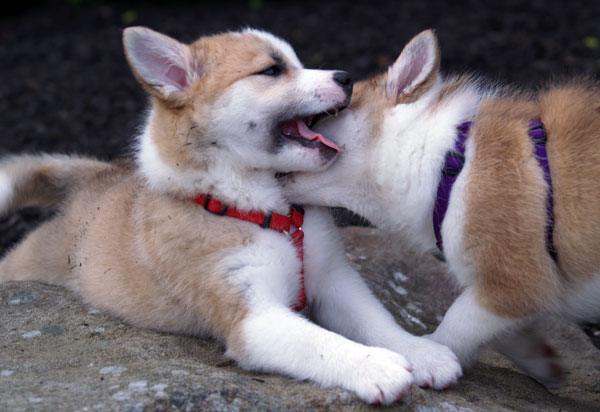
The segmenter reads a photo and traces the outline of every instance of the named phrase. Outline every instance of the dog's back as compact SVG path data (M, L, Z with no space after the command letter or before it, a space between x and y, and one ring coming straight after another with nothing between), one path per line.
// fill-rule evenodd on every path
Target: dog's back
M600 104L597 85L587 79L551 86L536 97L532 95L497 96L484 100L475 119L471 135L473 152L467 176L465 195L464 249L473 257L481 298L487 307L506 316L522 316L548 306L566 291L579 288L597 275L600 267L600 196L600 149L595 142L599 141L600 119L597 110ZM541 120L546 130L548 158L552 180L554 219L553 245L559 257L557 266L547 252L546 237L547 218L546 207L548 188L534 154L533 145L527 131L527 126L530 120Z
M148 189L143 180L138 177L131 162L123 161L112 164L96 162L96 170L86 170L87 162L77 168L68 163L72 186L47 197L47 204L61 204L57 215L30 235L0 262L0 281L33 280L65 286L80 293L85 300L97 307L108 310L139 326L193 334L208 332L218 336L228 336L230 330L222 330L223 325L235 324L231 318L243 317L244 309L231 311L223 308L241 306L236 290L223 284L219 263L232 249L250 241L251 235L243 224L214 216L199 207L190 207L190 200L162 196ZM13 165L30 171L20 177L20 184L34 188L40 180L66 183L66 163L37 169L32 166L51 156L13 159ZM15 208L34 201L23 194L11 203ZM203 302L208 313L189 311L194 302ZM190 287L197 282L202 287Z
M555 216L554 239L555 247L560 255L559 266L563 275L569 279L578 280L589 280L600 272L600 90L597 84L587 81L578 81L570 84L552 87L540 96L540 110L548 135L548 147L554 195L554 210Z

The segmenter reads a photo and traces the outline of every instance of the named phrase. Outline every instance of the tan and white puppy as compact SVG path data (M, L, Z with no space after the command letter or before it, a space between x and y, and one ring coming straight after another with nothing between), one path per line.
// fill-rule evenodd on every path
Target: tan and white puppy
M347 73L304 69L289 44L269 34L251 29L202 38L189 46L145 28L129 28L124 31L124 47L135 77L153 97L152 107L139 141L135 165L124 161L110 164L90 159L53 155L11 157L0 162L0 213L32 204L59 207L59 215L32 233L0 262L0 281L35 280L64 285L81 294L86 301L139 326L177 333L215 336L225 344L228 355L244 368L275 372L327 386L340 386L353 391L367 402L391 403L406 394L412 382L441 388L455 383L462 371L454 354L442 345L410 335L399 327L347 261L339 235L326 211L307 209L304 222L305 285L310 315L322 328L291 309L299 295L301 262L289 236L246 221L211 214L191 199L206 193L241 211L273 212L286 215L291 209L275 176L277 172L321 170L336 156L336 146L304 123L323 112L333 113L348 104L353 86Z
M597 83L581 79L551 86L534 95L486 86L469 76L444 78L438 73L440 57L437 40L432 31L426 31L413 38L386 73L356 84L351 105L337 117L323 120L314 127L341 147L342 153L329 169L315 173L297 173L286 180L288 196L294 202L345 207L359 213L384 230L402 235L423 251L437 250L432 219L437 190L446 153L454 148L458 126L467 121L474 121L467 139L464 165L451 191L448 209L441 230L447 264L463 290L431 338L450 347L465 366L474 361L481 345L492 344L535 378L549 386L557 386L561 380L561 368L551 350L532 327L540 315L548 312L559 313L578 321L600 319L600 95ZM557 264L546 249L546 200L549 188L534 155L534 145L528 135L528 122L543 121L548 136L547 149L554 192L554 217L553 245L558 256Z

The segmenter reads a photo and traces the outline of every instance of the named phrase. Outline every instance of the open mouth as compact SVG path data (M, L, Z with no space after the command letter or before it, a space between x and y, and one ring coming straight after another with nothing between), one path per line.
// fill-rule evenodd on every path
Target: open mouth
M291 119L285 121L279 124L279 130L282 136L286 138L297 142L305 147L312 148L318 148L322 156L328 159L333 158L340 150L336 144L322 135L311 129L317 122L323 118L338 114L339 109L337 107L332 113L326 112L301 118Z

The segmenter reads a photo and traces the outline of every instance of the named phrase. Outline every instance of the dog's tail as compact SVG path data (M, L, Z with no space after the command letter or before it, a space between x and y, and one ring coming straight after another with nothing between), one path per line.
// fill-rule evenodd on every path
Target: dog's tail
M89 158L61 155L45 155L26 155L10 156L0 160L0 215L4 215L10 212L29 206L37 206L51 208L60 205L67 195L78 187L82 183L110 167L110 164Z
M111 164L88 158L63 155L46 155L26 155L12 156L0 159L0 216L27 206L37 206L51 208L59 207L70 194L112 167ZM66 248L66 238L61 230L57 230L60 221L54 220L45 224L25 239L19 246L8 253L0 262L0 283L13 280L32 280L69 286L73 280L70 269L70 256L55 251Z

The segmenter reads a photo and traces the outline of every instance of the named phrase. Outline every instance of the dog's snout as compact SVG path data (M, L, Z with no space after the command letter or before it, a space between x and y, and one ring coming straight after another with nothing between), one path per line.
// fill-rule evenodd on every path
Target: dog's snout
M339 85L349 94L351 93L353 85L353 82L351 78L350 74L344 71L338 71L333 74L333 80Z

